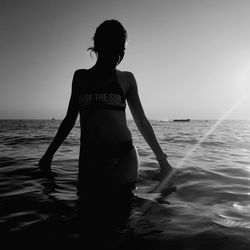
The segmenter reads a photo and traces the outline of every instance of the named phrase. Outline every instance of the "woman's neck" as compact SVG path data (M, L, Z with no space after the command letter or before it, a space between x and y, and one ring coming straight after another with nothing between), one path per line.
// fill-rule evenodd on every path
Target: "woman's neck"
M96 71L107 72L112 72L116 70L116 67L115 66L111 66L106 64L100 63L97 62L92 68L93 69L98 70Z
M117 60L113 59L108 57L109 58L102 56L98 56L97 60L94 66L97 69L102 69L106 71L114 71L116 68L117 64Z

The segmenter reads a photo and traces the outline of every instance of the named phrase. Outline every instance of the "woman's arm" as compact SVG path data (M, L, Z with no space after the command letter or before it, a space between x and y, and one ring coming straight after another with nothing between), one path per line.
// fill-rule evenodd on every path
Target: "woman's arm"
M45 153L39 162L39 166L41 170L49 171L51 166L51 162L55 153L62 143L66 138L74 126L78 115L78 110L76 102L77 94L76 83L77 85L77 75L78 75L77 71L76 71L73 78L71 95L69 103L67 112L65 117L61 123L59 128L53 140L49 146Z
M127 93L127 99L130 110L136 124L139 130L150 147L154 153L161 169L161 172L167 173L171 171L173 169L170 165L167 160L167 156L162 150L157 140L154 132L152 127L145 114L139 97L137 84L135 79L132 73L127 73L129 78L130 86Z

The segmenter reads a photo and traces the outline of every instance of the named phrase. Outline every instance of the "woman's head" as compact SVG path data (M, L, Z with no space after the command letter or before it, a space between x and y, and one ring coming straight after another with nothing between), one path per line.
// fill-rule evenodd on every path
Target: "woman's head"
M125 29L121 23L119 21L115 20L106 20L98 26L96 30L93 38L94 44L94 46L90 48L89 49L97 54L98 58L101 57L105 58L107 60L111 61L117 65L120 63L123 58L126 44L127 40L127 33Z

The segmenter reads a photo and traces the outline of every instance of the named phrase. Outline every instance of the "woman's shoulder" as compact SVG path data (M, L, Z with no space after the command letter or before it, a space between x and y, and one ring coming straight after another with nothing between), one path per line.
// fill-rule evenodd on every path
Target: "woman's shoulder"
M77 85L78 83L84 81L82 80L86 80L89 74L87 74L89 70L87 69L76 69L74 72L74 77L73 75L74 83L75 81Z
M78 89L79 91L79 87L80 89L83 81L84 80L85 82L87 75L88 74L86 74L88 70L86 69L76 69L74 72L73 76L72 87Z
M76 76L85 75L88 71L88 69L77 69L74 71L74 75Z
M123 71L117 70L117 76L118 80L121 84L122 87L123 85L124 92L127 94L125 95L126 97L130 89L136 87L137 84L136 83L135 78L132 72L128 71Z
M134 78L134 74L130 71L125 71L117 70L117 74L124 78L125 78L129 79Z
M117 70L117 74L119 79L120 79L120 81L125 83L125 84L129 85L128 87L132 85L136 84L135 78L133 73L130 71L125 71Z

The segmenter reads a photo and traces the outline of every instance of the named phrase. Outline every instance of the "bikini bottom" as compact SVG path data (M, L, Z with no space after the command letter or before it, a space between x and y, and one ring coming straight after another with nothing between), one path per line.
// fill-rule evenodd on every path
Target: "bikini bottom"
M83 144L80 155L79 163L78 186L78 192L86 191L90 192L95 189L99 190L100 188L109 192L109 191L117 188L121 184L115 183L115 180L111 179L112 174L116 167L119 163L134 147L132 140L131 140L124 143L116 145L111 144Z

